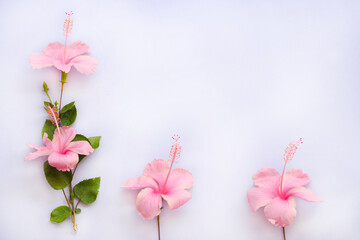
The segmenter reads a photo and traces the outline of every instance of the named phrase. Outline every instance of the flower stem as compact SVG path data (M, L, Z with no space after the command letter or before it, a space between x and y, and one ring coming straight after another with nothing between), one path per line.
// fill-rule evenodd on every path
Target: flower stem
M70 199L71 207L72 211L73 221L73 227L75 232L77 232L77 228L75 214L76 214L75 211L74 200L72 190L72 185L71 181L69 185Z
M160 213L157 217L158 232L158 240L160 240Z
M71 209L71 207L68 199L65 193L64 189L62 189L62 191L66 200L67 203L70 209Z
M67 73L63 72L62 71L61 80L61 85L62 83L61 88L61 93L60 100L59 111L61 111L62 100L63 90L64 85L66 82L67 77Z
M282 227L283 234L284 240L286 240L285 229L285 227Z

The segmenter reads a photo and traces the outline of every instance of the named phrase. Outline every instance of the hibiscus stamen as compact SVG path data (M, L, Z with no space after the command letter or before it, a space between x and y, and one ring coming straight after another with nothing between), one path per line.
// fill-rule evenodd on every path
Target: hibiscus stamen
M59 113L55 107L51 107L48 105L45 107L44 108L47 112L49 116L50 120L54 125L58 126L59 121L60 123Z
M280 195L284 194L283 193L283 180L286 167L288 161L292 160L297 150L299 145L303 143L302 138L301 138L296 142L295 143L293 142L291 143L286 147L284 155L284 160L285 162L281 178L280 187Z
M171 138L175 141L171 148L169 156L169 161L171 161L171 163L170 168L163 186L162 189L166 189L165 188L166 185L170 174L174 163L176 161L180 158L181 147L179 141L180 137L177 135L175 135Z
M52 118L54 119L58 119L55 117L58 116L58 112L56 110L57 114L57 115L55 113L53 109L49 106L47 106L47 112L49 113L50 119ZM60 153L62 148L61 145L61 137L60 137L61 135L59 126L58 121L55 121L56 126L58 131L59 137L59 151ZM60 122L60 119L59 120Z
M73 13L71 10L70 13L65 12L65 13L67 16L67 17L64 22L63 29L63 30L65 37L65 41L64 52L63 61L65 61L65 57L66 51L67 41L69 34L70 34L73 27L73 19L71 19L71 17L73 14Z

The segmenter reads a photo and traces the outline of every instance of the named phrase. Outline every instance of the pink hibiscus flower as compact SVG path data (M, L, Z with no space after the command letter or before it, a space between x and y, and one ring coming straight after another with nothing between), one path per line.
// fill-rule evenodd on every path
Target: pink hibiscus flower
M186 190L189 189L193 186L193 178L191 173L184 169L178 168L172 170L173 163L178 159L180 155L181 147L178 142L178 137L175 137L175 143L170 152L170 159L171 163L170 168L166 160L156 159L152 162L146 165L143 175L135 179L131 178L121 187L134 190L142 189L137 196L136 207L140 214L145 219L152 219L160 214L162 206L162 198L168 203L170 209L177 209L191 199L191 193Z
M51 43L47 46L43 52L34 53L30 55L29 60L32 68L37 69L54 66L55 67L63 72L68 73L73 65L81 74L91 74L97 70L98 61L94 58L89 56L83 55L90 51L90 47L80 41L73 42L67 47L67 40L70 33L72 29L73 24L73 20L71 18L72 12L68 14L64 24L65 44L59 42L55 42Z
M301 138L298 142L289 144L285 151L284 159L285 161L285 165L281 176L277 170L273 168L264 168L254 175L253 178L255 187L250 189L247 194L248 201L253 212L256 212L259 208L264 207L264 213L266 218L273 224L280 227L284 227L290 225L293 221L296 215L296 203L294 197L297 197L307 201L316 202L323 201L315 195L312 191L304 187L311 182L308 176L299 169L292 169L285 174L285 168L288 161L292 159L298 147L298 145L302 142ZM283 228L284 233L285 235L285 230Z
M86 155L90 154L94 150L91 146L88 141L78 141L72 142L76 135L76 132L74 128L70 126L63 126L55 130L52 142L48 137L47 133L44 133L43 138L43 142L46 146L40 146L28 144L29 147L36 149L36 151L28 154L24 160L32 160L37 158L43 156L49 155L48 160L49 164L55 168L60 171L69 171L75 167L79 160L78 154Z

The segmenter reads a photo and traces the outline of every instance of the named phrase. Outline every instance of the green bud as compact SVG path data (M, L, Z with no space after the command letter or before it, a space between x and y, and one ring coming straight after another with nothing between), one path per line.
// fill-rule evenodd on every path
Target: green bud
M46 94L49 90L49 89L45 81L43 83L43 89Z

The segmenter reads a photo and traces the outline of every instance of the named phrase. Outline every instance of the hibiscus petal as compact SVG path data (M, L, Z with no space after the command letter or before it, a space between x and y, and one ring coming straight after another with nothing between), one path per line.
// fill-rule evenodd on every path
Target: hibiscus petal
M139 192L136 202L136 207L140 214L144 219L152 219L156 216L160 214L162 205L161 195L150 188L145 188Z
M53 59L47 56L42 53L34 53L29 56L29 58L30 64L32 68L36 69L40 69L45 67L49 67L53 65Z
M166 184L166 189L190 189L193 185L193 177L191 173L184 169L178 168L173 170L172 170L169 176L168 182Z
M69 171L75 167L79 160L78 154L75 153L71 151L69 151L64 154L63 154L56 152L51 153L48 159L49 165L50 165L54 167L58 170L61 171Z
M260 208L266 206L270 201L276 197L276 193L268 189L260 187L254 187L256 188L251 188L247 193L247 195L248 201L253 212L255 212Z
M43 52L45 56L47 56L55 60L58 60L62 61L63 60L64 52L64 44L63 44L59 42L55 42L48 44L48 45L44 50Z
M144 170L144 174L143 175L152 177L158 184L161 188L162 187L164 183L170 168L167 162L167 161L160 159L156 159L150 163L147 164Z
M264 187L264 184L267 185L269 180L272 182L277 181L278 178L279 180L281 176L280 174L277 170L273 168L267 167L268 168L263 168L259 170L256 174L253 175L254 185L261 187Z
M88 141L75 141L70 143L65 147L64 151L71 151L77 153L77 154L88 155L95 150L91 147L91 146Z
M315 193L308 189L304 187L296 187L298 188L294 188L288 191L286 195L287 197L290 196L294 196L302 199L307 201L316 202L320 202L323 200L319 198L315 195Z
M92 57L83 55L81 56L80 56L73 58L70 62L80 73L88 75L93 73L96 71L98 63L98 60Z
M37 151L30 153L26 156L25 160L32 160L42 156L49 155L51 153L51 149L47 148L47 147L35 145L29 144L27 144L28 146L37 150Z
M301 169L292 169L290 170L284 174L283 187L283 193L285 193L289 190L293 188L298 187L304 186L311 182L311 181L307 174L303 173Z
M168 204L170 209L174 209L178 208L183 205L192 198L192 196L190 192L186 190L180 189L174 189L168 192L165 194L160 195L166 200Z
M47 147L50 149L52 149L52 143L50 139L49 140L48 135L49 134L45 133L44 132L43 139L42 138L43 142L46 146Z
M64 126L57 129L55 129L52 142L52 146L54 151L63 151L66 147L66 146L70 144L71 141L75 138L76 134L76 132L74 128L70 126ZM61 144L61 149L59 149L59 147ZM60 135L59 133L60 130Z
M286 200L284 200L278 197L274 198L276 199L271 200L269 204L265 206L264 211L265 217L273 224L280 227L284 227L290 225L293 221L296 215L296 203L294 198L290 197Z
M81 41L77 41L72 43L67 47L66 54L66 61L67 63L72 59L76 57L84 54L89 52L90 50L89 46L84 43L81 42Z
M147 188L151 188L156 191L160 190L156 181L150 177L146 176L140 176L140 177L135 179L133 178L130 179L123 184L122 187L125 188L133 190Z

